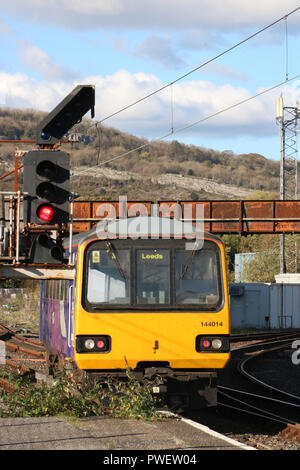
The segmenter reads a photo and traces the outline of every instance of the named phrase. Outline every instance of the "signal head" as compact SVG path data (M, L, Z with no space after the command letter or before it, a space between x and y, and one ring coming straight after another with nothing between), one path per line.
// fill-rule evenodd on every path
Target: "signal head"
M33 150L28 152L24 160L24 192L27 193L24 199L24 221L28 223L43 224L47 223L56 224L67 224L69 220L70 175L69 164L69 155L63 151L53 150Z
M51 181L55 178L57 169L56 170L56 166L52 161L48 160L42 160L37 166L36 171L40 178L43 179Z
M39 206L37 210L37 216L42 222L46 222L50 223L53 219L55 215L55 211L53 207L51 205L47 204L43 204Z

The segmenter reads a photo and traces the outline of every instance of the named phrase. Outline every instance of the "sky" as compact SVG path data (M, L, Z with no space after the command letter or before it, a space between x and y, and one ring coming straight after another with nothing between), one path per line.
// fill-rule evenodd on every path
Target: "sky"
M0 106L22 109L27 108L50 112L77 84L95 84L96 102L94 121L153 141L171 133L164 141L172 140L221 151L229 150L235 153L259 153L270 159L280 159L280 144L279 127L275 117L275 99L282 96L284 105L295 107L300 99L300 9L292 14L288 14L300 6L300 0L271 1L245 0L104 0L0 0ZM281 21L226 53L221 53L281 18ZM163 87L161 91L107 120L110 115ZM229 110L224 110L281 83L278 87Z

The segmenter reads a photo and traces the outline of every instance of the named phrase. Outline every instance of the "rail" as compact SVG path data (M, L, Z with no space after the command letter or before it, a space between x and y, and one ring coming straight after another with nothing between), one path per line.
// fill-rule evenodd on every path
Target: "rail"
M289 347L294 339L299 337L299 333L290 334L288 339L287 334L279 335L271 339L254 344L250 344L241 346L232 350L232 356L230 382L225 380L218 384L218 404L223 407L239 412L257 416L266 420L276 421L286 425L289 433L292 426L293 433L297 430L297 438L299 441L300 431L299 423L300 419L300 397L280 388L273 386L269 383L258 379L254 373L246 370L246 366L250 361L254 361L260 358L262 354L273 353ZM243 375L236 375L236 372Z

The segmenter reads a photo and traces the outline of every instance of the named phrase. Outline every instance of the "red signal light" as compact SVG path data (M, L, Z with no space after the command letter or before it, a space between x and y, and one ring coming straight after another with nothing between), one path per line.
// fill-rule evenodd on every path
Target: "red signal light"
M41 205L37 210L37 216L44 222L51 222L54 217L55 213L54 208L50 205Z

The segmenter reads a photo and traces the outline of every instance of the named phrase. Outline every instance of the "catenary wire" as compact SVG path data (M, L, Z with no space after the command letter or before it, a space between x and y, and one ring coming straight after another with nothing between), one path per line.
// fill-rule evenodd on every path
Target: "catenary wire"
M285 23L286 29L287 27L287 18L299 10L300 10L300 6L299 6L266 26L257 31L251 35L218 54L212 58L208 60L172 81L137 100L122 108L101 119L97 123L101 124L105 121L125 111L147 99L162 91L180 81L202 68L209 64L243 44L275 25L285 19ZM92 127L96 124L94 123L89 127ZM286 30L286 36L287 34L287 29Z
M300 78L300 74L294 76L268 88L258 93L238 102L224 108L210 115L188 124L180 128L171 131L159 137L153 139L135 148L125 152L110 159L99 163L100 164L89 167L71 175L72 176L78 176L94 168L104 165L121 158L129 155L137 151L141 150L155 142L166 139L166 138L183 131L202 123L212 118L224 113L248 102L292 81Z

